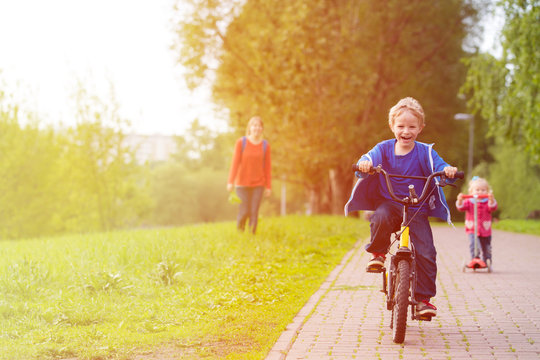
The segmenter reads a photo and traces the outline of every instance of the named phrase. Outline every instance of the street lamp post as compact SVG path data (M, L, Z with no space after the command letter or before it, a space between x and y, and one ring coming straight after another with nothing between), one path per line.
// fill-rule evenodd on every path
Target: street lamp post
M473 152L474 130L474 116L471 114L463 113L459 113L454 115L455 120L469 120L469 134L468 155L467 178L469 178L472 176L473 160Z

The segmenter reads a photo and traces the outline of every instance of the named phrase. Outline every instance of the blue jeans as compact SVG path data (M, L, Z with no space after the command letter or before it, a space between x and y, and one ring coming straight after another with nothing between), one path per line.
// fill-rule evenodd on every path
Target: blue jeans
M471 257L471 259L476 258L480 258L480 249L482 253L482 259L485 263L489 259L490 261L492 256L491 251L491 236L485 236L487 237L480 236L478 237L479 241L479 248L477 248L475 253L475 233L468 233L469 242L469 246Z
M258 214L259 208L264 190L264 187L260 186L261 187L236 187L236 192L241 201L239 208L237 219L237 228L242 231L244 231L246 222L249 217L249 226L253 234L255 234L257 226L258 218Z
M417 277L416 300L428 300L436 294L436 276L437 272L436 257L436 250L433 241L433 237L427 214L420 211L414 218L409 225L410 229L410 238L415 250ZM366 245L365 249L371 253L381 253L386 254L390 245L392 233L399 231L402 220L403 212L403 207L396 203L389 201L385 201L378 206L371 218L371 236L370 243ZM409 220L416 210L409 210Z

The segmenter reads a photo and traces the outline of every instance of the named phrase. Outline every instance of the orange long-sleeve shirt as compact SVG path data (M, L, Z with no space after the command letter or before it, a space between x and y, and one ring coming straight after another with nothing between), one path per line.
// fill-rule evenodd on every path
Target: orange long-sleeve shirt
M256 145L252 143L246 137L246 144L242 153L242 138L239 138L236 143L229 175L228 183L238 186L246 186L250 187L263 186L271 190L271 157L270 144L267 143L266 152L264 155L262 142Z

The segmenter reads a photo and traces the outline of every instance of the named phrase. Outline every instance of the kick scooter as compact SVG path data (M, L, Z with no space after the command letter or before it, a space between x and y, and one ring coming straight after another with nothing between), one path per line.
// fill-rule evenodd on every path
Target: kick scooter
M492 272L491 261L488 259L487 263L480 259L480 244L478 230L478 202L480 199L484 199L488 198L488 195L463 195L463 199L473 199L474 207L474 246L473 259L469 262L463 264L462 271L464 272L468 269L472 269L474 272L478 269L487 269L488 274Z

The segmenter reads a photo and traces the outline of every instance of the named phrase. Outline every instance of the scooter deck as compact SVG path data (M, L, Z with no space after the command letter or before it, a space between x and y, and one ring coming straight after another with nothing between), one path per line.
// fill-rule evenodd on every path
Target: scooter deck
M473 258L467 265L466 264L467 268L476 269L480 269L487 268L487 264L482 260L478 258Z

